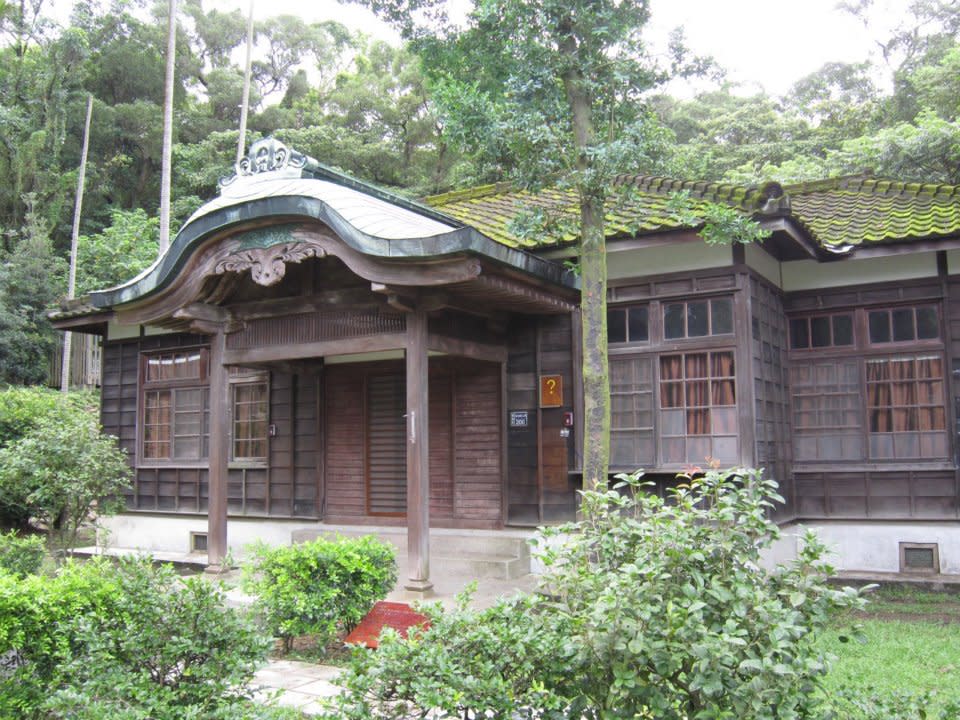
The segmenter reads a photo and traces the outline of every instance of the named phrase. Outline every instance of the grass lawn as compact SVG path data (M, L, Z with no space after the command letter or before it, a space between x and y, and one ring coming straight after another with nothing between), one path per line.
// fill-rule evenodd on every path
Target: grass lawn
M890 588L872 592L866 612L840 618L821 640L823 646L838 658L825 682L827 691L856 688L865 690L871 688L884 692L936 692L935 705L940 706L951 700L960 700L960 596L912 589ZM860 625L861 641L853 638L856 623ZM841 642L840 636L850 637L849 642Z

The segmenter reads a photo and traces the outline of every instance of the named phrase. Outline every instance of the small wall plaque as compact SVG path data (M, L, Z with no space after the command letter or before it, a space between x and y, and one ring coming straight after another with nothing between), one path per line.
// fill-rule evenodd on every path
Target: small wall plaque
M509 426L512 428L525 428L529 426L529 411L511 411L509 415Z
M545 408L559 407L563 405L563 395L562 376L558 375L543 375L540 379L540 407Z

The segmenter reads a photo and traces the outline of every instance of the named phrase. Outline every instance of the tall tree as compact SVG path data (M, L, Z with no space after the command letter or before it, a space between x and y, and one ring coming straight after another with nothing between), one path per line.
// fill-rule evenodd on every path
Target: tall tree
M681 68L681 43L674 37L673 68L660 68L647 52L641 33L649 18L648 0L478 0L462 30L446 23L440 0L365 0L376 11L400 25L404 34L416 42L435 87L443 118L464 142L495 158L508 160L519 180L529 187L551 182L575 188L579 198L580 265L582 293L584 412L583 482L588 486L606 482L609 462L610 405L606 326L607 277L604 216L615 173L642 171L647 160L647 116L642 110L642 94Z

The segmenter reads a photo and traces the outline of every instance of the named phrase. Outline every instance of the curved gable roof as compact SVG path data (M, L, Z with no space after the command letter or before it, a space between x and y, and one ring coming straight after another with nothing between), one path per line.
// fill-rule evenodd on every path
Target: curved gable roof
M496 242L454 218L345 176L283 146L271 137L252 145L250 155L239 164L237 174L222 182L220 196L202 206L187 220L165 254L136 278L120 286L89 294L91 306L103 308L137 301L158 292L170 284L197 248L213 235L239 225L269 218L318 220L330 227L350 248L366 255L410 262L466 254L480 256L562 287L577 288L577 277L558 264ZM269 237L259 234L259 243L273 244Z

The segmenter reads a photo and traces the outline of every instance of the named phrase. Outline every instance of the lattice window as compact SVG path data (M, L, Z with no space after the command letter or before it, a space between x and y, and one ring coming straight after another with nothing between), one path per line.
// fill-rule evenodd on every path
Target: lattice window
M660 356L660 412L663 464L703 463L710 459L726 462L736 462L739 456L734 357L732 350Z
M265 462L267 458L269 430L268 420L269 410L269 392L267 380L259 380L252 382L239 382L231 384L232 396L232 441L231 460L241 462Z
M143 360L142 433L142 459L149 461L197 461L208 457L209 435L209 391L207 387L207 352L203 348L146 355Z
M611 467L632 470L653 465L655 461L654 434L653 379L653 360L649 357L635 358L610 358L611 409Z
M794 457L799 461L856 460L864 458L863 421L859 363L854 357L793 364L790 373L790 383L793 400Z
M877 459L922 458L946 458L947 450L943 359L939 355L920 356L876 358L866 360L867 411L869 420L870 456Z

